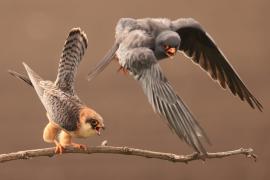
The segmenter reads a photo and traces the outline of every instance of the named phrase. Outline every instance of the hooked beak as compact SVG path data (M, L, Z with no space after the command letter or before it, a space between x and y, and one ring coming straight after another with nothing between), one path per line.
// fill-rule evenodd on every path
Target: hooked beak
M99 135L100 137L101 133L101 129L105 130L105 127L103 126L101 127L97 127L95 128L97 135Z
M176 48L172 47L166 49L166 54L168 57L172 57L175 56L177 51Z

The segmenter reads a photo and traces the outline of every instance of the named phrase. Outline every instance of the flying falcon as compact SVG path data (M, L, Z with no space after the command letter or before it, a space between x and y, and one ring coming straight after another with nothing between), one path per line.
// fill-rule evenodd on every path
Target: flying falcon
M47 112L47 115L49 122L45 128L43 134L44 141L56 144L55 152L61 154L66 146L71 146L86 149L85 145L73 143L71 140L72 137L85 138L95 134L100 135L100 130L104 128L103 118L96 112L92 109L86 106L78 97L74 89L74 82L78 66L85 52L88 43L86 35L80 28L73 28L70 32L64 45L63 51L60 60L57 77L55 82L44 80L27 65L23 63L29 77L27 77L14 71L8 71L14 76L22 80L34 88L36 92ZM58 140L57 139L58 132L59 134L60 132Z
M198 22L191 18L183 18L173 21L166 19L159 19L147 18L143 19L121 18L116 25L115 42L112 48L89 74L89 81L96 76L116 57L120 65L120 70L127 72L132 75L138 81L154 110L167 120L169 127L182 139L188 144L192 146L198 153L206 154L206 151L198 137L202 137L209 142L208 138L188 108L174 90L163 73L159 65L159 61L168 57L173 57L177 51L184 53L187 57L207 71L213 80L217 80L223 89L228 87L234 95L239 96L242 101L247 101L252 108L257 108L262 112L262 106L259 101L255 98L247 88L209 34L204 30Z

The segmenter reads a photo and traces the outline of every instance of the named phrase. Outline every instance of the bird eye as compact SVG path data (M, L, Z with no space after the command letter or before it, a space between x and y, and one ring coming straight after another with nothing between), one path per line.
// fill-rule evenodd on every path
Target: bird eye
M98 125L98 121L95 119L88 119L87 118L86 123L92 124L90 125L94 128Z
M90 123L91 123L92 127L95 128L96 127L98 123L97 120L93 119L92 119Z
M163 46L165 50L170 49L170 46L166 45Z

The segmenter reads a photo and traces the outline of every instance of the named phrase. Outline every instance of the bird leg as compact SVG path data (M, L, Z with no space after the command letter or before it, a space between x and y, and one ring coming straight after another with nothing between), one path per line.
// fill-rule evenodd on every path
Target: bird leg
M68 133L63 130L62 130L59 135L59 140L60 144L64 147L71 146L75 148L77 148L85 150L87 149L87 146L82 144L73 143L71 140L72 136Z
M57 154L62 154L64 150L64 147L56 140L54 140L54 142L56 145L55 149L56 147L55 152Z
M64 150L64 148L56 139L57 133L59 132L60 128L56 125L51 122L49 122L44 129L43 134L43 138L45 142L51 143L55 143L56 147L55 148L55 153L57 153L62 154Z

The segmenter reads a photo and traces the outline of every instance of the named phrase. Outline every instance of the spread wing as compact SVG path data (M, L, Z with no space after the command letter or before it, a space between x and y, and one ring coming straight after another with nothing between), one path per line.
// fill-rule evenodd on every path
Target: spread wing
M68 94L62 91L57 87L50 81L45 81L27 65L28 64L23 63L29 77L29 79L25 77L27 81L29 80L36 91L39 97L49 116L49 118L61 127L69 131L73 131L77 129L77 124L79 117L79 110L81 106L81 103L76 97L68 95Z
M238 95L242 101L247 101L252 108L257 107L261 112L263 107L260 103L251 93L247 88L236 72L230 64L222 52L217 46L214 41L208 33L203 30L199 23L194 20L190 18L185 19L179 19L172 22L173 26L173 30L177 32L180 36L181 42L179 50L184 52L187 56L202 67L206 71L211 75L212 79L219 81L220 85L224 88L228 87L234 95Z
M70 32L68 36L64 45L63 51L61 56L59 65L57 78L55 82L56 86L60 88L63 91L70 94L70 95L74 95L75 94L74 89L74 83L77 70L78 66L81 61L86 49L88 45L88 42L86 34L79 28L73 28Z
M203 137L209 142L207 137L203 130L198 123L185 104L175 92L166 78L163 74L159 65L153 53L150 49L144 48L137 48L127 53L127 57L126 68L133 73L134 77L138 80L142 88L154 110L167 120L169 127L183 140L194 148L198 152L205 154L206 152L199 138L199 137Z

